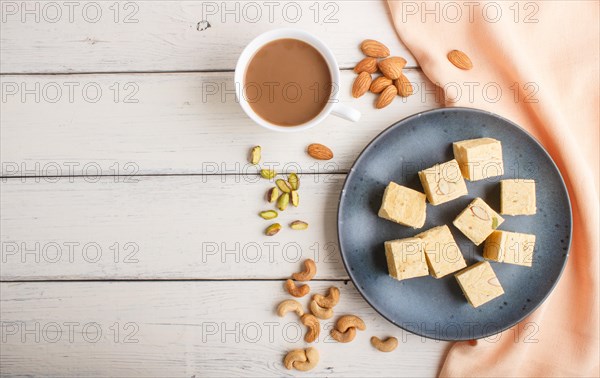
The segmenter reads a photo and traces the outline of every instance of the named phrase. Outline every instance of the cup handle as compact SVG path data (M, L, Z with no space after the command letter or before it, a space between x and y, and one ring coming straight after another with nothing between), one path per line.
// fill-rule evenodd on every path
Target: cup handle
M336 103L332 110L332 114L352 122L358 122L361 117L361 113L357 110L349 106L340 103Z

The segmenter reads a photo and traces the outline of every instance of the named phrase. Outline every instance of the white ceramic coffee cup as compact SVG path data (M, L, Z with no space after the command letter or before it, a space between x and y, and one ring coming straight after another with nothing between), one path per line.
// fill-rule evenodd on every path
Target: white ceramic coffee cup
M315 126L324 120L328 116L332 114L356 123L362 114L358 111L346 105L341 104L339 100L340 86L340 71L336 60L333 54L327 46L319 39L315 36L307 32L296 29L283 28L269 31L262 34L255 38L246 46L238 60L235 71L235 82L237 99L241 106L248 116L258 124L270 130L286 132L294 132L308 129ZM328 65L332 81L333 87L329 100L324 108L316 117L305 123L295 126L282 126L269 122L258 115L252 108L246 99L244 93L245 75L247 67L253 57L258 50L266 44L272 41L286 38L297 39L309 44L319 51Z

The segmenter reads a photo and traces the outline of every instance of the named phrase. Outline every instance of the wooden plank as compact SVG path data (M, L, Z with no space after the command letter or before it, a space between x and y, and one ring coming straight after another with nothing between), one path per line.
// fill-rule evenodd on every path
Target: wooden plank
M3 375L50 376L195 376L199 377L226 376L260 377L269 376L306 376L306 373L286 371L281 362L286 351L308 346L302 339L304 328L292 313L281 319L275 313L276 304L290 297L282 290L282 282L245 282L241 281L211 282L133 282L1 283L2 351L0 357ZM329 338L328 333L337 317L322 322L322 331L318 342L312 344L320 351L320 363L310 376L338 376L363 377L372 375L413 377L435 375L447 343L424 339L401 330L379 316L360 296L352 285L339 282L311 282L313 292L323 292L332 284L341 288L341 301L335 309L338 315L350 313L360 316L367 323L367 331L359 333L352 343L340 344ZM398 349L390 353L379 352L370 346L369 339L373 334L380 337L395 336L400 340ZM309 301L307 296L299 300L305 305Z
M303 29L319 36L331 48L342 67L353 67L362 57L358 46L365 38L376 38L387 44L393 53L407 58L409 67L416 67L415 60L401 43L394 30L385 1L282 1L131 1L123 2L93 1L63 2L41 1L32 2L2 1L2 15L0 52L3 58L0 64L1 73L126 72L232 70L242 50L251 39L263 32L282 27Z
M2 261L0 275L3 280L106 279L275 279L286 278L302 268L301 260L311 258L318 262L318 279L348 279L338 249L336 225L336 214L339 195L345 175L301 175L300 205L297 209L291 206L274 221L266 221L258 216L259 211L275 208L265 201L265 193L273 184L257 176L212 175L208 176L143 176L130 179L122 177L29 179L10 179L0 183ZM273 238L263 234L265 228L276 220L283 225L283 230ZM307 231L293 231L287 225L296 218L307 221L310 225Z
M342 77L341 101L360 110L363 114L361 121L356 124L331 116L322 124L305 132L292 134L276 133L257 126L245 114L235 100L232 73L102 75L4 76L0 78L3 91L1 122L0 156L3 176L96 175L223 173L256 173L256 168L247 164L248 149L257 143L263 146L263 165L277 169L294 168L308 173L329 172L346 172L365 145L380 132L394 122L408 116L437 106L433 86L419 70L407 70L407 76L415 83L416 93L407 99L397 98L393 104L383 110L376 110L373 105L376 95L368 94L358 100L351 98L350 89L355 76L354 72L344 71ZM324 163L315 161L305 153L306 146L314 141L331 147L335 154L334 160Z

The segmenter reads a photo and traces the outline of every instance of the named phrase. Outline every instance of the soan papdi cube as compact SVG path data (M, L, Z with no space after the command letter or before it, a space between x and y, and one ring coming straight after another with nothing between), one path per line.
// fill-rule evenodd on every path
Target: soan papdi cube
M389 275L395 279L400 280L429 275L429 272L424 252L424 244L421 238L410 238L388 241L384 242Z
M504 222L504 219L492 209L480 198L475 198L457 217L453 222L456 227L476 245L480 245L498 226Z
M426 197L424 194L409 188L390 182L385 190L383 197L382 204L380 209L378 215L383 218L397 223L415 228L419 228L423 226L426 218Z
M466 140L453 143L454 156L460 167L463 176L470 181L475 181L497 176L502 176L504 172L501 141L490 138L479 138L477 139Z
M531 234L520 233L496 230L487 239L484 248L484 258L495 261L531 267L532 265L536 236Z
M516 179L509 179L500 181L500 200L501 214L506 215L532 215L536 213L536 199L535 182L534 180Z
M467 194L467 188L457 161L455 159L445 163L435 165L418 173L420 180L425 190L427 198L432 205L438 205L452 200Z
M440 278L457 271L466 267L466 263L460 250L454 239L449 227L446 225L435 227L415 236L423 240L424 244L424 250L431 275L436 278Z
M489 262L485 261L481 261L459 272L455 276L461 288L469 303L475 308L487 302L504 294L504 291L493 270Z

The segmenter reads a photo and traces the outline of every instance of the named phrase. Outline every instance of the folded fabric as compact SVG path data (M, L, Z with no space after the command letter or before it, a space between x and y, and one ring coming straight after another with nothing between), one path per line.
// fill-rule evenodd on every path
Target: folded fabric
M475 343L459 342L452 345L439 376L491 376L495 377L600 376L599 361L599 200L600 77L600 18L598 1L458 2L390 1L389 6L398 35L414 56L430 81L441 88L447 106L463 106L484 109L510 119L532 133L547 149L557 164L566 182L573 208L573 237L571 251L564 273L554 291L542 306L520 324L497 337ZM447 53L455 49L464 51L473 62L472 70L460 70L448 61Z

